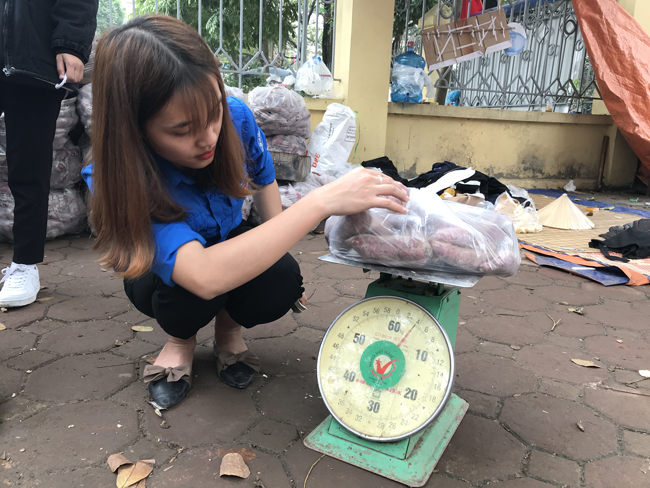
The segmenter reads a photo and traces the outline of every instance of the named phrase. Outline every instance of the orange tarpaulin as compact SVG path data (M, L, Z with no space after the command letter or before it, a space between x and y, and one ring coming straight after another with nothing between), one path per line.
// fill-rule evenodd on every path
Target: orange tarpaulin
M650 37L632 16L627 13L615 0L572 0L574 8L602 98L614 121L632 149L641 161L642 165L637 176L647 185L650 174Z
M605 265L596 261L587 260L576 256L572 256L560 253L550 251L534 246L519 243L520 248L556 258L579 265L594 267L604 267ZM627 285L634 286L638 286L645 285L650 283L650 279L644 275L638 272L615 263L610 264L619 268L629 279ZM536 262L533 258L530 260ZM529 253L526 253L527 257Z

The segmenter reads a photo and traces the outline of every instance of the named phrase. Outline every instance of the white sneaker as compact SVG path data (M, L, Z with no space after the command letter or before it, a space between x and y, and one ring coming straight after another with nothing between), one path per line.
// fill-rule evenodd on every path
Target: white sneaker
M12 262L11 266L2 270L3 277L0 283L4 282L4 285L0 291L0 307L16 307L28 305L34 302L40 289L39 271L36 265L27 265L17 264Z

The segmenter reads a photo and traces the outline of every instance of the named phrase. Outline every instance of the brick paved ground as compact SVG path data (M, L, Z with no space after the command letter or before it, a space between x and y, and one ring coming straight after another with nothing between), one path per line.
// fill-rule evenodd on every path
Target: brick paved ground
M309 311L246 332L251 348L262 358L262 375L244 392L223 386L214 372L209 329L201 332L194 365L194 385L188 400L164 414L167 430L146 402L147 391L140 379L145 357L154 355L166 338L157 327L153 332L132 332L132 324L155 325L153 321L133 310L124 296L120 281L98 267L90 238L76 237L49 242L42 272L43 300L23 309L0 314L0 321L8 328L0 332L0 452L7 451L0 470L0 480L7 486L58 488L115 486L115 477L106 466L107 455L122 450L131 460L155 458L157 467L146 485L151 488L253 486L257 475L267 488L302 487L308 470L320 455L305 448L299 436L310 431L328 414L317 393L315 368L319 342L333 317L361 297L374 274L364 275L361 270L316 261L327 250L322 236L308 236L292 252L301 263L310 300ZM615 488L650 486L650 381L635 383L635 390L625 384L640 379L637 369L650 369L650 288L604 287L558 271L523 263L518 275L509 279L485 278L473 289L463 291L457 349L456 393L470 403L470 409L427 486L441 488L483 487L516 488L572 487ZM312 471L307 486L314 488L395 487L400 485L326 457ZM220 457L233 449L244 453L253 474L247 481L218 479ZM567 311L560 301L585 307L584 317ZM591 360L601 368L583 368L570 362L572 358ZM3 267L12 257L7 245L0 248ZM548 315L562 320L553 333Z

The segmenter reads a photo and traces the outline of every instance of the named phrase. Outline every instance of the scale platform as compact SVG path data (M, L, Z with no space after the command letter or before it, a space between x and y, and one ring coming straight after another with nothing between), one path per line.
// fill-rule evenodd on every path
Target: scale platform
M321 261L356 267L411 279L455 287L466 288L471 288L480 280L481 276L424 271L416 271L373 264L359 262L339 257L331 253L317 258Z
M469 408L468 403L452 393L436 417L422 430L395 442L379 442L360 437L341 425L333 416L329 416L303 441L307 447L361 468L412 487L424 486ZM414 271L358 262L328 254L318 259L322 261L356 267L379 272L381 277L368 285L365 298L393 296L404 298L424 308L436 319L447 335L452 349L455 345L460 303L460 288L470 288L480 280L479 276Z
M420 487L425 485L435 467L467 411L469 404L452 393L444 408L432 424L422 431L404 440L392 443L381 443L366 440L351 433L337 422L332 416L328 416L304 441L306 447L412 487Z

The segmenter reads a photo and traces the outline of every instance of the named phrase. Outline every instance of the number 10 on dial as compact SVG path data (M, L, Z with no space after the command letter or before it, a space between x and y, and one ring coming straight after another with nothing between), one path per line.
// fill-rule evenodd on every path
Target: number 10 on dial
M397 297L384 296L365 299L351 306L334 320L322 342L318 360L318 380L322 396L331 414L350 431L363 438L383 442L396 441L412 435L427 426L441 411L450 394L454 375L454 362L453 349L447 335L437 320L426 310L412 301Z

